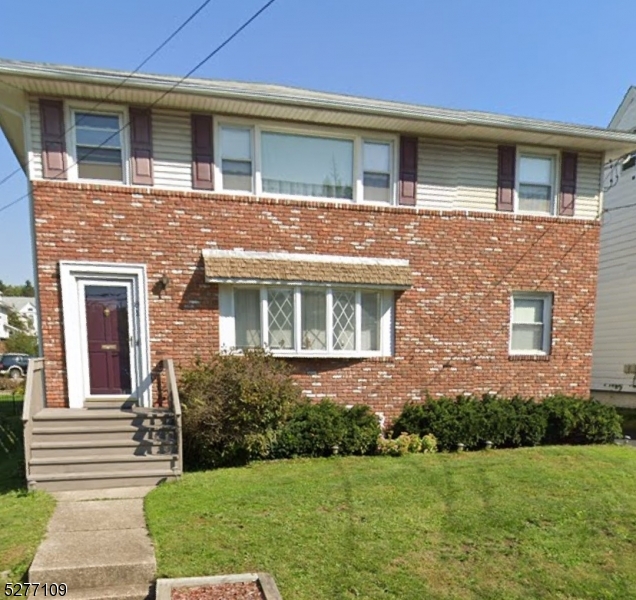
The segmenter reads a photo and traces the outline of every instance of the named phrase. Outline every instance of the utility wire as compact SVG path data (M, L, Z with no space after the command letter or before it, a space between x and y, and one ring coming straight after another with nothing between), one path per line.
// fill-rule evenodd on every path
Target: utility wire
M191 69L187 73L149 105L148 109L153 108L164 98L178 87L225 47L254 21L273 4L277 1L275 0L269 0L246 21L211 52ZM126 129L130 124L125 122L124 126L105 139L100 145L93 148L81 157L85 159L103 146ZM28 193L5 205L0 208L1 212L28 197ZM73 166L77 164L77 160L75 162L67 166L57 177L65 174Z
M89 109L89 112L98 108L102 105L133 76L137 73L153 58L175 38L191 21L195 19L198 15L213 0L205 0L181 25L154 50L130 73L123 78L116 87L115 87L101 100ZM21 171L23 167L19 166L0 181L0 187ZM79 121L71 125L63 134L64 137L73 130L76 126L80 124L85 117L81 116ZM34 159L33 158L28 161L24 167L26 169Z

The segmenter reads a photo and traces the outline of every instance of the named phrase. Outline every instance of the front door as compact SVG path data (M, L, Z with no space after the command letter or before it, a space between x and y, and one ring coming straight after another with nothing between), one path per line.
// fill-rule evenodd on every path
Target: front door
M130 286L123 282L117 284L85 283L84 288L84 296L86 320L86 332L88 359L89 391L90 395L130 395L132 391L131 350L131 301Z

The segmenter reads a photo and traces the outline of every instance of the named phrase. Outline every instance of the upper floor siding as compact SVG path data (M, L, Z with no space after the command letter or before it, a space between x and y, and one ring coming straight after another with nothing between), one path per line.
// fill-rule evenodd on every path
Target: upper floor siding
M492 212L497 210L498 171L498 143L436 139L419 137L417 141L417 164L416 207L427 209ZM152 156L153 188L186 191L193 189L193 151L191 114L184 111L152 109ZM597 153L578 153L575 205L573 217L590 220L598 219L601 211L602 197L600 186L604 155ZM31 98L29 104L30 146L29 176L31 180L43 179L41 111L38 98ZM525 151L552 152L555 157L555 191L558 185L561 149L523 147ZM215 162L218 162L218 127L214 127ZM214 115L215 123L233 120L229 117ZM338 129L317 128L320 132L338 134ZM386 138L395 140L394 147L398 144L399 136L387 133ZM67 165L74 163L67 147ZM399 150L394 148L395 163L399 161ZM370 132L368 136L375 137L378 132ZM130 164L124 164L125 171L130 169ZM66 130L72 129L67 121Z

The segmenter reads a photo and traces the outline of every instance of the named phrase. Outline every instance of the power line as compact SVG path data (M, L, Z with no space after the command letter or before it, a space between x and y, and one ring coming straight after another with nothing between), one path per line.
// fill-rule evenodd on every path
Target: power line
M191 69L187 73L149 105L148 110L157 105L160 101L173 91L197 71L217 54L272 5L277 1L275 0L269 0L245 22L212 51ZM82 158L86 158L101 148L112 139L117 136L129 126L129 123L125 123L123 127L116 131L102 142L100 145L93 148L88 152L83 154ZM0 207L0 213L29 196L27 193L6 205ZM69 169L77 164L77 160L75 162L67 166L54 180L67 173Z
M89 109L89 112L95 110L101 106L133 76L137 73L153 58L175 38L191 21L195 19L198 15L213 0L205 0L182 24L154 50L130 73L123 78L116 87L115 87L101 100ZM22 166L19 166L0 181L0 187L8 181L22 170ZM72 124L63 134L64 137L73 130L86 117L82 116L77 122ZM24 167L26 169L34 159L30 159Z

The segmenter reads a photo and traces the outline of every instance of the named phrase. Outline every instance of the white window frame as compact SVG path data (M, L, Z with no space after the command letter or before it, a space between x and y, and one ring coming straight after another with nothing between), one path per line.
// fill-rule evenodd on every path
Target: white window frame
M548 356L551 352L552 330L552 316L553 294L546 292L513 292L510 297L509 328L509 354L515 356ZM515 300L543 300L543 312L542 319L543 325L542 350L513 350L512 345L513 327L515 323L514 318L514 312Z
M394 291L383 287L363 286L359 287L328 285L320 285L312 283L286 285L282 282L268 285L228 284L219 285L219 334L220 350L226 352L242 352L235 344L234 290L238 288L247 289L259 289L261 300L261 344L275 356L285 357L364 358L393 356L393 333ZM354 291L356 295L355 319L356 327L355 331L356 349L361 347L361 292L379 292L381 305L380 330L380 346L377 351L349 350L333 350L333 324L332 311L334 290ZM293 349L268 348L269 325L268 314L267 293L270 288L280 288L293 289L294 296ZM303 350L302 344L301 290L310 288L326 291L326 313L327 317L326 328L327 350Z
M550 216L556 215L558 203L558 183L560 179L561 152L555 150L529 147L518 147L516 154L515 177L514 210L515 213L524 214ZM551 158L553 167L552 170L552 194L550 212L520 210L519 205L520 167L522 157L535 158Z
M218 184L216 191L234 195L257 196L282 199L289 198L313 201L323 201L341 203L362 203L370 205L385 206L397 205L398 193L399 136L374 132L361 132L350 129L289 125L268 121L255 122L248 119L227 117L214 120L214 160L215 180ZM269 193L262 190L262 177L261 137L262 132L310 136L353 141L353 199ZM251 130L253 181L253 192L238 190L224 189L221 162L222 153L221 142L221 130L223 126L247 128ZM391 148L390 202L383 202L364 200L363 175L364 171L363 150L363 142L390 143Z
M65 107L65 122L69 124L66 133L67 173L69 181L94 183L99 184L121 186L130 185L130 171L129 164L130 160L129 135L129 111L127 106L112 104L100 104L99 109L95 109L93 104L82 102L68 102ZM75 114L79 112L110 116L118 116L121 143L122 163L122 180L98 179L80 178L78 172L76 140Z

